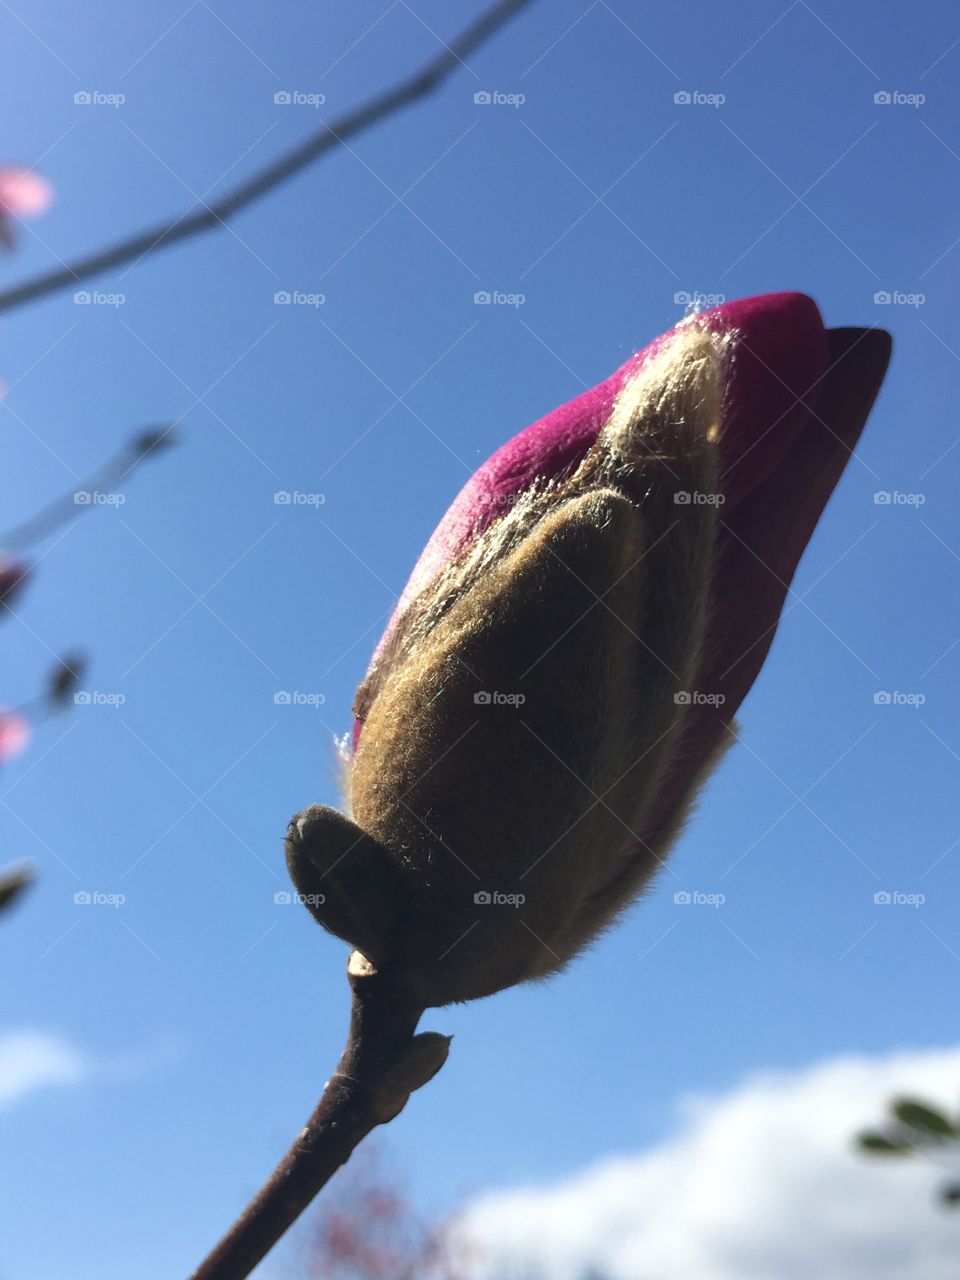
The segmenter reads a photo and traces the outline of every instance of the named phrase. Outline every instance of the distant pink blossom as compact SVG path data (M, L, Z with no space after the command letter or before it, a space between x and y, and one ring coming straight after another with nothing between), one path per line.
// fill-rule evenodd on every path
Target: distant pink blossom
M45 212L52 202L53 188L47 180L32 169L20 166L0 167L0 212L6 215L19 218L33 217Z
M30 735L29 725L25 719L16 712L0 709L0 763L5 763L13 759L23 751L28 742Z

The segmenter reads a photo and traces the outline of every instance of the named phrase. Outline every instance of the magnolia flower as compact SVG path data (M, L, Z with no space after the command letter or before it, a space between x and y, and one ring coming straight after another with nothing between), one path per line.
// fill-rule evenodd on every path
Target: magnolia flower
M425 548L356 696L353 749L346 768L349 817L316 805L294 818L286 839L290 873L318 921L362 953L352 963L383 971L422 1008L476 997L560 970L635 898L666 856L703 781L733 735L732 720L765 660L796 565L853 449L884 375L890 348L889 335L872 329L825 329L812 299L781 293L734 302L683 321L600 384L526 429L493 455L467 483Z
M13 759L25 749L30 737L30 730L27 721L15 711L0 708L0 764L5 763Z
M19 219L37 216L46 211L52 200L53 191L50 183L31 168L16 166L0 167L0 237L9 248L15 244L14 222Z

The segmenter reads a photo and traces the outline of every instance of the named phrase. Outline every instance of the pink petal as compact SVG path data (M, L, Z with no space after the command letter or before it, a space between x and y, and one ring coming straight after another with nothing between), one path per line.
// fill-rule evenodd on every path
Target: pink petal
M49 181L30 168L12 166L0 168L0 210L13 217L32 217L44 213L52 202L53 189Z
M817 306L810 298L796 292L763 295L727 303L703 314L713 328L735 328L741 336L729 386L730 416L724 435L725 479L728 505L739 501L774 469L805 423L826 363L826 336ZM454 501L422 553L394 613L386 634L412 598L433 578L437 571L488 526L514 495L526 488L537 477L555 476L578 463L596 439L625 380L659 349L667 335L661 335L598 385L556 409L508 441L477 470Z
M672 775L662 787L650 822L664 821L713 752L760 671L772 643L793 575L805 548L857 442L884 377L891 351L890 335L880 330L843 328L828 330L828 366L816 389L817 412L811 416L780 463L747 498L721 515L718 539L720 554L714 586L715 608L705 662L697 677L697 688L724 696L722 705L704 704L691 708Z
M30 738L30 729L26 720L16 712L0 710L0 763L9 762L24 750Z
M737 668L724 711L731 715L758 673L773 634L790 578L865 420L890 354L886 335L844 330L826 331L815 302L799 293L778 293L737 300L704 313L703 320L714 329L735 329L738 339L727 387L726 416L721 444L722 483L726 498L721 525L721 568L717 586L738 602L736 609L719 610L714 625L716 650ZM477 537L509 502L537 477L555 477L574 467L593 444L627 378L658 351L666 334L632 357L610 377L514 436L480 467L454 501L424 549L373 657L375 661L405 607L447 562ZM841 375L830 367L848 347L858 348L857 359L846 361ZM755 582L754 560L763 569L763 586ZM355 747L363 726L355 721L353 741ZM746 581L753 583L753 595L741 589ZM730 624L730 635L721 636L723 621ZM735 562L737 573L724 573ZM716 690L718 683L699 686Z

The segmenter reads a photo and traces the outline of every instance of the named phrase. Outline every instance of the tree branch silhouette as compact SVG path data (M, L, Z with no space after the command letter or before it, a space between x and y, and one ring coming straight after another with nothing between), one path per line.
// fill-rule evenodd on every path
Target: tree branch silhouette
M66 265L0 292L0 313L77 284L126 262L137 261L151 254L206 231L223 226L227 220L356 135L437 89L468 56L532 0L499 0L415 74L319 129L300 144L245 182L196 212L189 212Z
M91 494L123 483L132 472L148 459L156 456L176 443L173 423L140 430L94 472L78 482L70 491L60 496L29 518L0 535L0 545L7 551L31 546L88 509L87 502Z

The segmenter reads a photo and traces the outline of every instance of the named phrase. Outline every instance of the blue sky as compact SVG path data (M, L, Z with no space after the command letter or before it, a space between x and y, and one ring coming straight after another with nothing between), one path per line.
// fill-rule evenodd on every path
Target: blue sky
M0 850L36 861L41 884L4 930L5 1027L61 1039L78 1057L68 1086L27 1092L1 1115L0 1188L8 1208L0 1264L9 1276L152 1280L187 1273L257 1186L307 1115L342 1045L347 1009L343 947L273 895L286 887L279 841L293 811L336 798L334 738L349 726L353 688L422 544L471 470L517 429L600 379L684 313L678 294L744 295L792 287L816 296L829 325L883 323L895 333L894 365L862 443L804 559L772 654L740 717L744 741L717 773L668 871L619 927L559 979L425 1019L456 1038L449 1064L389 1130L391 1151L427 1207L449 1207L470 1191L570 1172L601 1153L636 1150L664 1136L679 1093L729 1087L756 1067L790 1068L835 1054L948 1044L960 946L956 925L960 540L954 503L960 468L956 407L960 15L928 0L904 12L861 3L650 6L541 0L476 55L438 94L353 143L217 231L83 286L124 300L77 306L70 291L4 316L0 329L5 523L11 526L75 483L143 423L181 419L182 445L130 480L124 505L92 511L49 547L5 637L7 703L33 694L53 653L81 643L94 657L88 688L125 698L121 706L94 703L42 728L30 752L4 772ZM192 206L418 65L479 6L380 0L365 6L158 1L145 10L104 0L93 9L46 1L1 10L3 162L35 163L56 184L57 202L0 266L8 284ZM678 890L725 894L723 907L674 905ZM278 489L324 494L322 506L274 504ZM322 706L274 704L278 689L322 695ZM82 890L125 895L122 907L73 903ZM524 295L522 305L474 305L480 290ZM323 305L275 305L276 291L324 295ZM921 906L874 904L879 891L925 895ZM923 704L875 705L878 690L924 695ZM325 94L325 106L274 103L275 93ZM525 96L521 105L474 103L481 91ZM121 105L74 103L79 92L125 96ZM875 504L879 490L922 496L922 503ZM262 1274L284 1276L293 1256L280 1250ZM876 94L923 95L923 103L875 103ZM675 102L676 93L724 96L719 104Z

